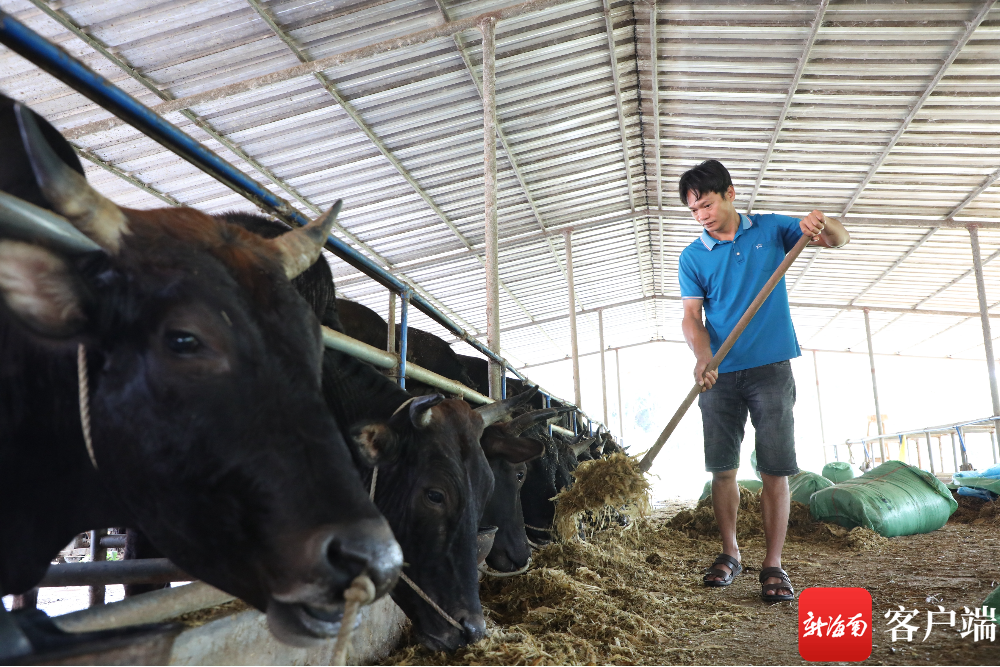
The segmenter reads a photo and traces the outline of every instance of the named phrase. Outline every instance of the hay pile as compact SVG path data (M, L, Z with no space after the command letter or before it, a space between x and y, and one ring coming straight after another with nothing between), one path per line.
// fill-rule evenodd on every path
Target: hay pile
M958 509L948 518L948 523L971 524L977 525L984 524L1000 524L1000 499L993 502L978 498L960 495L953 491L952 495L958 503Z
M857 551L880 551L889 543L886 538L869 529L858 527L851 530L835 525L817 522L812 519L808 505L792 501L789 515L788 536L819 542L835 541ZM712 496L700 500L694 510L682 510L669 521L669 525L693 539L700 537L718 537L719 531L712 505ZM740 501L737 519L737 539L742 542L763 535L763 525L759 494L740 487Z
M705 662L697 655L720 648L706 641L706 631L730 627L753 616L752 610L701 594L699 556L692 553L690 540L667 526L640 519L629 528L615 527L599 532L587 542L576 540L550 545L534 552L534 567L522 576L506 579L487 579L481 583L481 598L492 633L487 639L451 654L433 653L419 646L406 646L390 657L386 664L649 664Z
M573 540L578 534L578 519L586 512L597 513L597 530L611 525L613 515L624 514L633 518L646 517L650 511L649 484L639 467L638 459L619 452L606 457L581 463L573 474L575 480L572 486L560 492L555 498L556 508L553 524L559 537L563 540Z

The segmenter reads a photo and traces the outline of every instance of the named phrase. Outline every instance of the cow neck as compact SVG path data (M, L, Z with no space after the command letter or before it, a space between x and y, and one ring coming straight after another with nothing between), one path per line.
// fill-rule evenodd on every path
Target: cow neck
M436 603L413 581L404 573L400 572L400 578L420 597L429 605L447 622L460 631L464 632L463 626L458 622ZM370 499L374 501L379 467L376 464L373 468L372 480L370 487ZM406 405L411 401L406 401L397 411Z
M85 346L80 342L77 351L77 368L80 417L84 440L89 459L95 470L99 470L94 453L90 423L89 396L89 381Z

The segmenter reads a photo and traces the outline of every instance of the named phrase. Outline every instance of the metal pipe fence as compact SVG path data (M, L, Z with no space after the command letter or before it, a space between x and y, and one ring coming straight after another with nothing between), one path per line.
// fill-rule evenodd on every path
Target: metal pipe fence
M301 226L310 222L299 211L98 74L4 12L0 10L0 42L17 53L252 202L256 206L291 225ZM52 565L40 587L89 585L92 608L55 618L63 630L78 632L167 619L180 613L217 605L234 598L201 582L175 589L156 591L104 606L104 590L107 585L191 580L167 559L148 559L132 561L106 561L108 548L124 548L125 537L96 530L90 533L91 562ZM325 245L329 251L400 297L399 355L377 349L324 327L324 343L378 367L397 370L401 387L408 377L480 404L494 400L463 385L406 361L408 342L408 307L411 303L423 313L503 369L501 394L505 396L507 371L526 383L530 381L503 357L463 329L407 284L343 241L330 234ZM540 388L547 407L553 399L573 408L587 419L588 431L594 431L590 419L575 404L558 398ZM571 430L552 425L548 431L572 437L577 431L577 417L573 413ZM394 322L388 322L390 342L394 334Z
M998 448L997 425L1000 415L986 418L884 434L873 435L846 441L840 444L823 444L824 449L829 446L833 448L835 460L840 460L839 446L847 446L850 455L853 460L852 445L861 445L865 461L872 462L876 459L875 452L876 442L880 452L880 462L893 459L900 460L911 464L909 442L915 441L916 466L935 474L945 474L945 459L941 439L946 436L951 437L953 472L974 469L969 457L966 439L969 433L988 433L990 437L990 450L993 464L1000 462L1000 452ZM887 446L893 440L897 441L904 459L886 454ZM932 436L938 439L938 458L939 465L935 468L933 447L931 441ZM927 453L927 464L925 467L919 443L921 439L925 440Z

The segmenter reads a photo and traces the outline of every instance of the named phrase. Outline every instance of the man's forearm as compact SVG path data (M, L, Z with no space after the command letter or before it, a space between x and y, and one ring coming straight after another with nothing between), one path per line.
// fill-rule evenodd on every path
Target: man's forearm
M701 360L712 357L709 333L702 322L692 317L685 317L682 322L682 330L689 347L694 353L697 359Z

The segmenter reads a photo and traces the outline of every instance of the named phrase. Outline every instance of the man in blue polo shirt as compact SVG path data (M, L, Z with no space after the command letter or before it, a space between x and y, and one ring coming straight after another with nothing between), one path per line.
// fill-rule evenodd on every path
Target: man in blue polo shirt
M813 245L839 247L849 242L849 235L840 222L815 209L801 220L783 215L766 214L742 215L734 207L735 192L729 172L720 162L711 159L684 173L679 182L679 196L704 230L680 255L678 272L684 309L683 333L697 360L693 375L704 388L699 400L703 418L706 469L713 474L712 489L713 506L724 549L703 579L705 586L727 587L742 570L736 532L739 497L736 475L748 411L755 430L757 465L763 484L761 499L766 548L760 576L763 600L771 602L794 599L794 588L780 564L790 507L787 477L798 472L794 447L793 408L796 393L789 360L801 354L791 319L784 279L777 285L716 371L706 372L707 365L770 276L803 234L811 236Z

